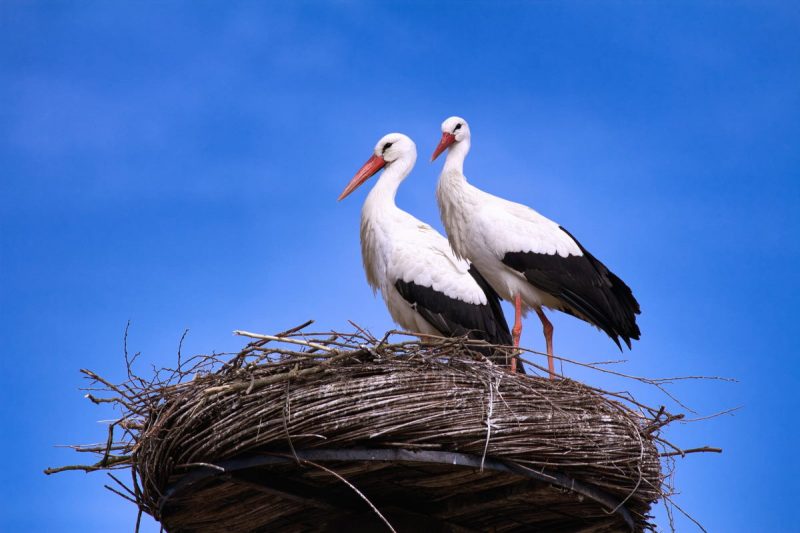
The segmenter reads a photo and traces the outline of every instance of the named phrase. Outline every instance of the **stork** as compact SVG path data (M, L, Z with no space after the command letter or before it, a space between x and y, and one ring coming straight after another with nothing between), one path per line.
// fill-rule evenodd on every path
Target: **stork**
M373 154L357 173L339 196L340 201L383 168L382 174L367 196L362 209L360 232L363 264L368 282L374 292L379 290L394 321L408 331L448 337L467 335L471 338L484 340L491 344L511 346L512 338L497 295L474 266L466 260L455 257L446 238L430 226L397 207L395 197L399 186L413 168L417 155L416 146L410 138L400 133L392 133L383 137L375 146Z
M432 156L433 161L444 151L449 150L438 182L436 194L444 227L456 256L471 261L482 273L491 286L504 299L514 303L515 321L512 331L514 345L519 346L523 315L533 308L542 323L545 338L550 378L555 376L553 357L552 325L543 311L543 307L558 310L580 318L603 331L621 348L620 339L631 349L631 339L639 340L640 331L635 320L641 309L628 286L582 246L567 230L527 206L491 195L469 184L463 172L463 164L470 148L470 127L461 117L450 117L442 123L442 137ZM512 371L517 360L511 359Z

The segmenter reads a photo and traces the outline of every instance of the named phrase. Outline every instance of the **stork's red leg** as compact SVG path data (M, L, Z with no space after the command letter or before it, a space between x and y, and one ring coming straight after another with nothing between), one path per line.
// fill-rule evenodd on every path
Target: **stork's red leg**
M519 347L522 325L521 296L517 293L514 298L515 312L515 321L512 329L513 341L514 347ZM517 362L517 357L516 354L512 357L511 368L512 373L516 372Z
M536 312L542 322L544 334L546 342L546 348L548 359L548 364L550 379L555 379L554 361L553 354L553 344L552 339L553 329L552 325L545 315L542 309L537 307Z

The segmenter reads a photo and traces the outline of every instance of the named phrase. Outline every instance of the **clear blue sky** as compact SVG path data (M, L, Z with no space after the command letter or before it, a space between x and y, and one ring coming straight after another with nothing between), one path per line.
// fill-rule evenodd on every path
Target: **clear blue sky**
M144 364L171 365L182 330L190 328L184 352L235 350L242 342L229 333L236 328L274 332L314 317L322 328L345 328L349 318L379 333L390 327L388 314L366 285L359 257L358 220L364 190L337 204L336 197L384 133L400 130L415 139L422 154L417 167L398 195L401 206L441 228L433 194L440 164L427 164L443 119L456 113L469 119L474 136L466 174L485 190L526 203L565 226L630 284L642 305L642 341L636 344L624 369L654 376L709 374L737 377L739 384L692 383L674 390L701 415L744 405L736 415L677 427L667 435L684 446L717 445L726 449L722 456L692 456L678 463L679 503L712 531L786 531L800 528L794 512L799 475L797 327L800 183L800 9L795 2L512 2L498 8L495 2L411 3L232 3L4 2L0 6L0 412L1 418L0 529L6 531L124 531L133 528L134 508L102 488L104 475L69 473L45 478L42 468L76 461L75 454L52 445L103 440L102 420L113 415L81 398L79 368L87 367L113 379L122 379L122 330L131 319L130 345ZM620 357L613 344L599 332L569 317L556 317L556 352L587 361ZM522 342L542 350L540 328L532 316ZM651 391L640 391L649 402L666 401ZM684 519L678 531L692 531Z

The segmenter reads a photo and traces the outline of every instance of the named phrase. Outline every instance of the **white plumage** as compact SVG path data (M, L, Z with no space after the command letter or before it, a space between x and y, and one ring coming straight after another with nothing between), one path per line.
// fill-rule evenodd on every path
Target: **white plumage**
M639 330L634 318L640 309L629 288L586 250L566 230L529 207L491 195L469 184L463 172L463 164L470 147L470 130L465 120L459 117L451 117L442 124L442 139L433 155L434 159L445 150L449 149L437 188L437 198L443 223L454 251L458 257L470 260L502 298L515 303L514 344L518 344L521 331L521 316L530 309L535 310L542 322L547 343L551 377L553 373L552 350L552 327L542 311L542 306L565 311L591 323L604 331L619 345L619 337L630 346L630 339L639 339Z
M364 201L361 217L361 242L363 263L369 285L380 292L394 321L407 331L446 336L469 334L496 344L510 344L510 332L501 311L498 297L488 287L467 261L454 255L447 239L430 226L397 207L395 198L398 187L412 169L416 160L416 146L410 138L397 132L382 137L375 147L373 155L356 175L341 195L341 200L383 167L383 173Z
M437 187L437 197L443 222L453 249L458 257L471 260L503 299L513 301L515 294L522 294L525 303L524 314L533 306L545 306L558 309L560 305L552 296L528 283L523 274L502 264L502 258L510 251L528 252L565 257L583 255L576 242L556 224L528 207L499 198L478 189L467 182L463 175L455 172L446 164Z

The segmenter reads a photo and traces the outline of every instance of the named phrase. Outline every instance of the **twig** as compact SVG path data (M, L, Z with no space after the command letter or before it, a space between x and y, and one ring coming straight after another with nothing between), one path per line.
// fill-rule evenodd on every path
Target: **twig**
M694 453L710 452L713 453L721 453L723 452L722 448L705 446L704 447L685 449L677 450L677 451L661 453L660 456L662 457L679 456L677 455L684 456L687 454Z
M480 471L483 472L485 460L487 454L491 436L491 432L494 422L493 418L494 406L494 392L495 388L491 380L489 382L489 396L487 412L486 427L486 436L485 443L480 465ZM500 377L498 377L497 387L499 392Z
M208 388L204 390L204 395L211 395L224 392L234 392L246 389L254 390L273 383L286 381L294 377L304 377L313 374L324 372L326 368L318 366L305 369L299 371L273 375L255 380L251 383L247 382L243 383L236 383Z
M297 464L300 464L300 460L296 453L288 427L288 423L287 418L291 416L290 409L290 403L289 390L290 382L288 379L286 382L285 402L284 407L282 411L282 421L288 444Z
M391 524L367 497L356 487L345 478L334 471L320 464L307 460L303 459L302 462L320 469L334 476L353 490L363 501L367 503L374 512L385 524L392 533L397 533Z
M100 470L104 470L112 467L130 463L131 456L126 455L124 456L114 456L105 461L101 461L92 465L68 465L60 467L48 468L43 471L46 475L67 471L80 470L88 473L89 472Z
M113 487L110 486L106 484L103 487L110 491L123 498L126 500L138 505L138 503L132 498L121 492Z
M238 330L232 332L236 335L259 339L279 341L291 344L301 345L318 349L327 352L333 352L334 350L320 344L302 341L290 338L259 334Z
M187 469L193 467L201 467L213 469L220 472L226 472L225 468L219 466L211 463L203 462L194 462L192 463L188 463L177 465L176 468L182 468Z
M663 497L670 502L670 505L677 509L682 514L687 518L693 522L703 533L708 533L706 529L702 526L703 525L688 513L674 501L674 499L668 496Z
M707 420L734 413L739 410L743 409L743 406L740 406L728 409L710 415L688 419L684 419L683 422L687 423Z
M189 331L188 327L184 331L180 339L178 348L177 353L177 372L182 372L182 349L183 343Z

